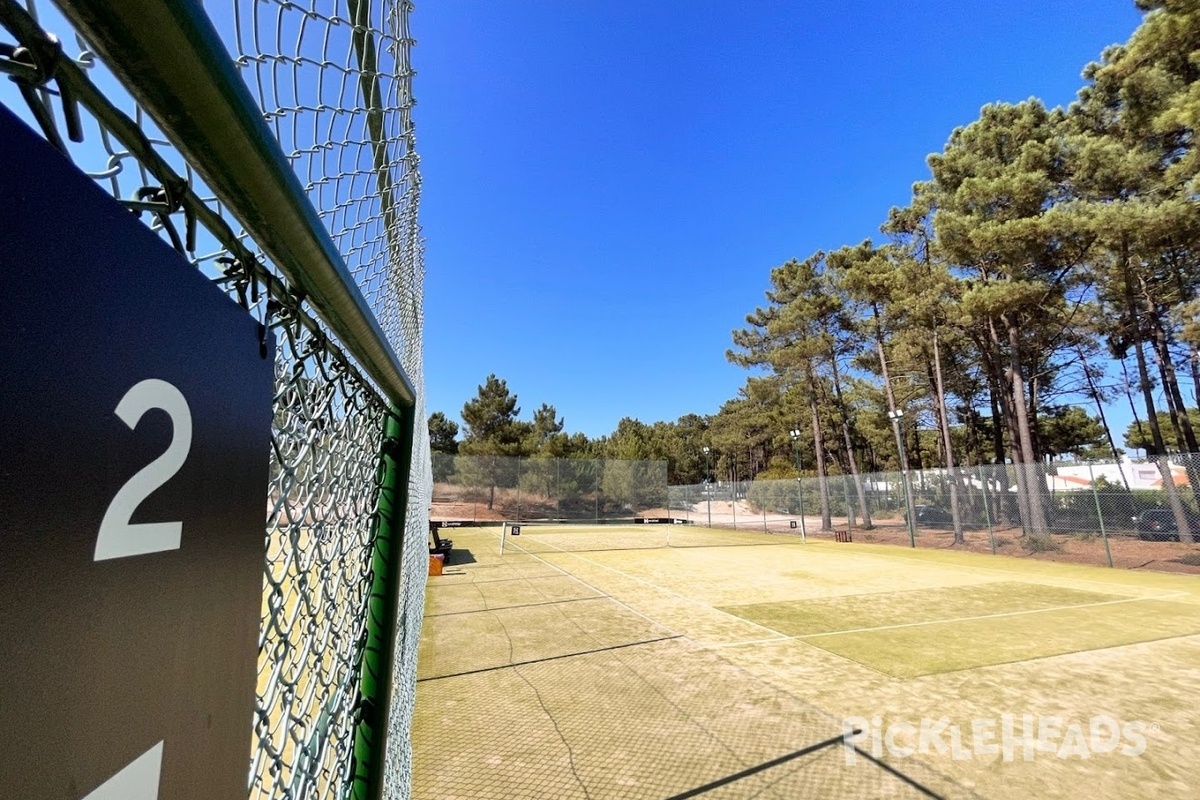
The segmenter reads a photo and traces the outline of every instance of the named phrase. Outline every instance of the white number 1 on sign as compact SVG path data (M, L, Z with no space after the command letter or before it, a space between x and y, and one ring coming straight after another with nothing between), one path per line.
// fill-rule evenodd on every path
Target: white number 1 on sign
M164 453L137 472L124 484L113 498L103 517L96 542L94 561L106 560L177 549L181 546L182 521L146 523L130 523L132 515L144 499L174 476L185 462L190 450L192 438L192 420L189 407L182 393L172 384L159 379L147 379L136 384L123 396L114 413L132 430L147 411L157 408L168 413L173 425L172 440Z

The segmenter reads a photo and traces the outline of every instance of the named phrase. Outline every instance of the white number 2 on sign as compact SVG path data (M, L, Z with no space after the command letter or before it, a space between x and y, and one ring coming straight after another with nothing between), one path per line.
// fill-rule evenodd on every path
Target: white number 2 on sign
M146 523L130 523L132 515L144 499L174 476L185 462L190 450L192 438L192 420L189 407L182 393L172 384L159 379L147 379L136 384L123 396L114 412L132 431L147 411L157 408L168 413L173 425L172 439L166 451L131 477L114 496L101 522L94 555L94 561L120 558L177 549L181 546L182 521Z

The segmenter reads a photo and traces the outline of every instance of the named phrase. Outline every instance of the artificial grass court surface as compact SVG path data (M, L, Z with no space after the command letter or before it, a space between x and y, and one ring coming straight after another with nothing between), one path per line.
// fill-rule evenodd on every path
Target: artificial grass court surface
M520 526L524 537L510 537L509 542L532 553L607 551L614 550L728 546L778 545L779 537L732 530L687 525L607 524L598 525L525 523Z
M637 532L571 527L563 531L526 529L499 556L499 528L455 530L456 564L429 582L413 732L415 797L666 797L773 760L840 733L843 717L878 717L882 725L944 718L971 736L971 720L1042 714L1085 725L1097 714L1147 723L1147 747L1139 757L1094 753L1087 759L1040 754L1031 761L931 753L882 758L900 777L861 760L848 767L839 747L817 751L708 791L703 797L1046 797L1200 796L1200 774L1193 757L1200 742L1200 589L1195 578L957 553L826 542L801 544L793 537L674 527L671 548L638 546ZM645 535L666 536L657 526L637 526ZM600 544L620 540L624 549L603 550Z
M725 607L726 611L898 678L971 668L1200 633L1200 606L1030 583L1001 581L991 584Z

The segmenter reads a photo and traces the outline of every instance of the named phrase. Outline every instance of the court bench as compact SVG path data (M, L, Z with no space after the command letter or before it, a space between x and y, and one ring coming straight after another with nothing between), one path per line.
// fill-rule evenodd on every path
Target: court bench
M441 526L439 522L430 521L429 526L429 534L430 544L429 551L430 555L441 555L447 558L453 547L453 540L441 538L438 532Z

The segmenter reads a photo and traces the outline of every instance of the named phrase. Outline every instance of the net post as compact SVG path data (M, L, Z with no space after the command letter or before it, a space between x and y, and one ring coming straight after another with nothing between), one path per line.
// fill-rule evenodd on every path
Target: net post
M387 735L397 622L397 607L401 577L400 564L403 547L414 439L415 406L393 407L387 415L378 470L379 490L372 554L372 583L368 601L366 634L357 704L358 719L355 725L354 764L350 797L354 800L379 800L383 795Z

